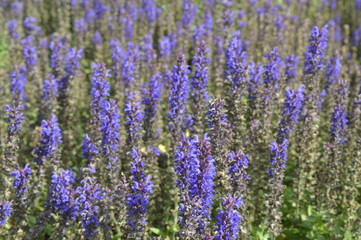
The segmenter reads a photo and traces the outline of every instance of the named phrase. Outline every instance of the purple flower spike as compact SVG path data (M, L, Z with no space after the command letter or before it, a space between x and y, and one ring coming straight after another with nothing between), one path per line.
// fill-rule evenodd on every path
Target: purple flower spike
M18 40L20 39L20 35L17 31L17 20L15 19L13 19L9 21L8 20L7 25L9 32L10 37L14 39L14 40Z
M108 97L110 96L109 92L111 87L109 83L106 79L106 78L111 76L110 71L111 70L106 69L106 65L103 63L95 63L91 66L94 68L93 74L91 80L91 90L90 94L92 98L91 103L92 112L96 118L99 118L101 110L102 109L103 109Z
M239 230L241 218L237 209L239 209L243 203L239 197L229 195L225 198L222 198L222 209L217 210L220 212L216 216L217 221L215 225L216 225L216 233L215 240L234 240L238 239L239 234Z
M323 61L322 61L325 57L325 53L328 43L327 45L328 40L327 36L328 30L327 31L328 25L326 25L321 29L319 30L317 26L313 27L312 32L310 36L309 43L309 45L305 54L304 67L304 73L307 74L314 74L319 69L323 67Z
M294 129L294 125L298 122L298 119L302 109L304 102L304 94L303 94L305 87L304 85L300 85L300 87L295 91L292 89L287 90L285 95L286 97L284 105L282 109L282 115L283 117L279 125L278 136L281 142L283 138L288 140L290 132Z
M92 139L86 134L83 141L82 148L82 153L83 157L87 160L87 165L89 165L92 161L94 157L98 154L99 154L99 150L97 146L94 144Z
M269 62L268 64L264 66L264 82L267 86L271 86L275 88L277 87L280 79L281 69L283 66L283 62L280 54L279 53L278 48L273 48L270 52L265 55Z
M28 179L30 175L32 172L30 168L29 169L29 164L26 164L24 168L20 168L12 172L11 171L11 176L15 178L14 181L13 186L16 190L16 195L19 197L26 193L28 189Z
M95 180L89 177L84 179L79 183L81 184L76 190L79 195L75 200L76 203L79 208L79 212L81 219L82 226L84 230L83 234L86 239L95 239L99 232L98 228L100 225L100 218L99 213L101 209L100 208L102 201L106 196L105 192L101 189L99 185L95 183Z
M121 81L122 69L122 64L124 56L124 52L118 39L111 39L110 42L111 53L112 65L112 74L116 82L120 82Z
M58 83L56 79L53 74L48 74L47 78L44 82L43 87L43 98L46 106L52 105L54 106L56 99L58 95Z
M104 105L100 114L100 123L101 121L100 129L102 133L102 140L101 142L102 152L108 161L107 169L113 168L114 172L118 164L119 166L119 159L118 155L120 138L120 134L119 130L120 124L120 115L118 107L115 100L111 99L104 101Z
M287 56L285 59L285 68L286 83L293 83L295 80L297 76L297 72L298 64L299 61L298 56L296 56L292 54L292 55Z
M189 237L196 233L203 233L210 220L210 214L213 204L214 192L214 179L216 174L216 170L214 164L214 160L211 155L211 145L206 134L203 139L198 139L197 134L192 138L182 139L181 143L177 148L175 152L176 170L178 176L177 185L181 191L180 195L181 201L179 208L180 218L179 216L180 234L181 237Z
M23 54L25 61L27 69L27 71L31 71L34 70L35 66L37 66L38 62L37 57L37 51L35 46L34 45L33 37L32 36L28 36L22 40L23 50Z
M144 237L145 233L145 227L147 219L147 207L149 203L149 196L152 192L153 183L150 179L145 173L145 161L141 153L139 148L135 149L135 148L131 151L130 155L133 159L130 172L132 177L131 178L131 192L128 196L127 201L129 209L128 208L127 224L130 228L130 232L131 238Z
M52 176L51 185L49 193L49 199L48 204L53 210L58 211L64 216L68 217L70 219L74 220L78 214L78 207L75 201L75 195L76 193L74 187L73 189L73 184L75 184L75 178L73 170L61 170L60 173L53 172Z
M347 126L348 121L347 116L347 110L345 106L344 105L346 104L347 100L347 90L345 85L344 84L340 84L338 91L337 89L338 98L334 107L334 111L332 115L331 124L332 124L330 128L331 138L332 141L338 144L345 144L346 142Z
M125 116L126 120L125 125L126 125L127 133L128 136L126 142L127 140L128 147L132 148L136 148L139 146L139 142L141 139L142 134L141 133L141 129L142 123L144 116L144 111L141 110L141 106L140 102L138 98L138 92L131 92L129 94L127 102L125 106Z
M229 165L229 174L231 178L231 182L234 190L234 193L236 193L242 196L246 193L245 192L247 187L247 181L249 180L249 176L246 172L246 170L248 166L248 155L244 154L241 150L237 152L231 151L228 157L227 161L229 162L228 167Z
M8 123L8 127L9 135L12 136L19 133L21 130L21 124L24 119L23 113L22 110L24 107L23 105L19 104L16 106L14 106L6 105L4 112L6 113L6 122Z
M189 72L188 65L185 65L185 59L184 55L180 55L177 60L177 65L175 65L172 74L171 83L170 81L171 88L171 92L169 96L169 105L168 118L170 122L168 126L169 130L172 135L174 143L179 140L181 136L181 124L183 121L186 112L186 108L188 93L189 92L188 87L188 76Z
M191 90L192 94L191 95L193 102L194 106L193 110L195 126L197 127L200 132L203 130L203 123L204 115L206 111L208 102L208 91L209 71L208 67L210 64L210 58L206 56L209 50L206 46L204 41L201 42L197 50L197 55L193 57L192 63L195 67L195 71L191 81Z
M41 133L38 144L35 148L34 151L34 156L35 154L34 160L37 164L42 165L43 165L45 160L50 157L50 159L57 149L62 142L61 138L61 130L59 127L58 121L56 115L52 115L50 120L43 120L41 126Z
M12 212L12 206L11 208L12 203L7 201L0 201L0 227L6 225L7 221L7 219L11 216Z

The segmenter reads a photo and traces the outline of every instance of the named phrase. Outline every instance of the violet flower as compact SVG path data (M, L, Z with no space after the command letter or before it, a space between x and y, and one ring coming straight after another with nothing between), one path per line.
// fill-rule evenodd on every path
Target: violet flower
M7 201L0 201L0 227L1 227L7 224L7 219L11 216L12 212L12 206L11 208L12 203Z
M141 106L138 92L131 92L128 96L127 102L125 106L125 111L124 109L126 121L125 123L127 132L127 137L126 141L129 148L137 148L139 147L142 134L141 131L142 122L144 117L144 111L141 110Z
M173 143L175 143L180 139L181 135L181 125L183 121L186 112L186 108L188 93L188 76L189 72L188 67L185 63L185 59L184 55L180 55L177 60L177 65L175 65L172 74L172 78L170 83L171 87L171 92L168 99L169 105L168 117L169 121L168 128L171 134L173 139Z
M33 37L31 35L25 38L21 41L23 46L23 57L24 57L27 70L29 72L34 70L38 63L37 56L37 51L35 46L34 45Z
M303 70L305 74L315 74L319 69L323 67L323 63L322 61L325 57L325 53L327 45L328 40L327 37L328 29L327 31L328 25L326 25L319 30L317 26L316 26L312 28L312 32L310 36L309 43L307 50L305 54L304 66L304 70Z
M87 177L80 181L80 185L76 190L79 195L75 200L75 202L79 208L79 214L81 217L81 223L84 230L83 235L86 239L93 239L97 236L99 231L98 228L100 225L100 217L99 213L101 209L100 206L102 201L106 196L105 192L100 187L97 183L96 185L94 178Z
M77 203L75 201L75 189L72 187L75 183L75 178L73 170L62 170L58 173L53 171L51 178L52 178L51 183L49 194L49 200L47 204L53 209L60 212L63 216L69 219L75 220L76 216L79 214L78 209Z
M127 224L130 229L130 238L141 238L145 236L145 229L147 218L147 207L149 203L149 196L152 192L153 183L150 179L145 173L145 161L140 151L140 148L133 148L130 154L133 160L132 161L130 173L131 173L131 189L127 199L128 207L127 220Z
M204 41L202 41L197 49L197 55L193 57L192 65L193 64L195 68L194 75L190 81L191 85L191 96L193 101L193 105L194 123L197 133L202 133L204 126L204 121L203 121L207 106L208 100L208 91L209 71L208 67L210 64L210 58L206 56L209 50L206 46Z
M243 203L240 197L233 196L229 194L228 196L222 199L222 209L217 210L220 212L216 216L217 221L215 225L216 225L216 233L215 240L234 240L238 239L239 235L239 230L240 226L241 218L237 209L240 208Z
M59 127L58 121L56 115L52 115L50 119L48 120L43 120L41 126L41 131L39 140L37 145L34 149L34 161L39 165L43 165L45 160L49 159L54 158L54 155L58 150L60 143L62 143L61 130ZM57 161L59 160L57 159L51 159Z
M13 187L14 187L16 191L16 195L19 197L26 193L28 190L28 179L32 172L29 166L29 164L26 164L24 168L19 168L16 170L11 172L11 177L15 178L14 179Z

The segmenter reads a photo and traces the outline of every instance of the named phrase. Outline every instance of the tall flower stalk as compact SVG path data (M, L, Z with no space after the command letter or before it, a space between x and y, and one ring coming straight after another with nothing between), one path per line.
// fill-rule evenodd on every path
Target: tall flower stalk
M109 92L111 88L109 83L106 79L111 76L110 71L111 70L107 69L105 63L96 63L91 66L94 68L91 80L91 90L90 94L92 99L90 103L91 105L91 109L93 116L92 124L95 129L99 128L100 120L100 114L105 105L110 94ZM99 138L99 136L95 137Z
M142 153L140 152L140 148L134 148L130 154L132 158L131 171L130 169L131 177L131 183L130 192L127 199L128 206L127 223L129 230L129 237L135 239L142 239L146 236L147 214L147 207L149 203L149 198L152 191L153 184L149 177L145 173L145 166L146 168L145 160L142 156Z
M57 78L59 89L59 96L58 98L62 112L64 112L65 105L68 104L68 95L70 88L70 84L73 79L78 75L78 70L80 67L80 60L82 59L83 51L84 50L80 49L70 48L65 58L64 67L64 74L63 76L59 76L53 75Z
M58 91L59 86L58 85L57 79L52 74L48 74L47 78L44 80L43 87L43 104L42 111L43 111L40 115L43 117L48 117L52 114L55 114L57 111L57 107L58 107L57 103Z
M6 144L4 150L4 161L1 161L1 168L5 173L9 174L18 168L18 153L20 138L20 134L22 130L22 123L25 118L24 117L23 111L24 106L20 103L17 105L6 105L4 112L6 113L6 121L8 125L8 134ZM0 185L2 188L1 192L5 191L6 182L8 181L4 178L6 174L1 174L1 181Z
M222 209L218 209L219 213L216 216L217 222L215 223L216 227L216 234L214 238L217 240L226 239L230 240L234 240L238 239L239 235L239 228L241 220L241 217L238 210L243 203L240 197L229 195L226 197L222 198Z
M44 177L45 177L49 186L50 182L51 173L55 171L59 168L61 164L60 145L62 143L62 139L61 130L56 115L52 115L49 120L43 120L41 124L41 129L39 138L38 142L33 151L34 156L33 161L38 165L37 172L38 180L37 184L41 185Z
M56 115L52 115L49 120L43 120L41 126L41 131L39 140L37 145L34 150L34 156L35 154L34 160L38 165L42 165L49 160L54 167L59 166L60 162L59 155L59 144L62 142L61 137L61 130L58 123Z
M104 157L107 161L107 165L106 167L109 172L109 178L114 184L119 177L118 174L120 162L119 161L119 156L118 156L120 144L120 134L119 130L120 126L120 115L118 107L115 100L111 99L105 102L102 110L100 114L100 128L102 135L101 143L102 153Z
M216 174L215 170L214 161L211 155L211 145L206 136L204 139L200 139L195 135L193 138L183 139L181 143L177 148L176 153L176 171L178 176L177 185L180 190L179 220L178 224L180 228L179 236L183 238L188 238L200 234L205 234L208 230L211 210L213 205L214 191L214 185L213 180Z
M97 239L97 238L101 224L100 213L105 211L105 206L103 206L103 200L106 196L104 190L97 184L93 178L89 177L85 177L85 178L81 180L80 185L76 190L78 196L75 201L79 208L79 214L81 218L81 225L83 229L83 236L87 239Z
M347 110L346 109L348 91L345 84L341 82L338 85L338 89L336 90L337 96L336 103L332 114L330 132L330 138L325 147L326 153L326 161L323 165L324 170L322 175L324 178L318 180L325 183L321 192L324 193L319 197L326 195L327 199L321 198L321 204L328 209L331 214L329 222L329 228L335 228L335 222L341 211L343 201L341 197L343 195L345 187L347 183L345 172L347 172L347 162L344 150L347 138L348 128ZM340 237L337 233L334 237Z
M9 218L12 214L12 203L8 201L0 201L0 227L1 227L7 224L8 217Z
M191 94L193 105L192 103L193 119L193 128L196 134L203 134L205 125L204 119L207 108L208 100L208 91L209 71L210 59L207 55L209 51L204 41L201 41L197 49L197 55L193 57L192 63L195 68L194 74L190 82L191 88Z
M245 134L245 128L243 127L245 122L245 114L246 110L244 100L248 78L248 66L246 63L247 58L246 53L243 48L243 43L240 37L240 33L236 32L233 37L227 49L225 54L226 58L225 82L226 96L226 105L228 112L228 117L230 122L233 127L233 131L235 139L235 145L241 145L241 139Z
M142 122L144 118L144 112L141 108L141 104L140 99L139 92L131 92L133 93L129 93L127 102L125 106L125 111L124 109L125 114L126 122L125 122L127 134L127 138L126 140L127 146L127 150L128 154L133 148L137 148L140 147L142 138Z
M241 151L236 151L238 152L231 151L229 154L227 161L228 161L228 175L229 173L232 188L231 192L235 195L239 196L243 199L244 205L243 203L239 209L239 211L242 217L242 221L240 224L240 228L242 233L241 236L243 238L249 237L250 232L248 218L249 217L247 209L250 203L248 193L249 195L248 184L250 179L247 173L248 164L248 160L249 156L245 154Z
M162 94L163 83L162 82L162 77L160 73L156 73L158 74L153 75L148 83L145 88L143 88L142 95L142 99L141 103L144 105L144 117L143 124L144 134L143 138L145 143L147 147L151 147L152 148L156 147L154 141L158 140L158 123L157 125L158 116Z
M19 167L14 171L12 171L10 175L14 178L13 185L15 192L16 197L12 205L13 210L12 227L10 230L10 234L18 234L19 229L23 229L26 225L26 218L28 213L28 209L31 203L31 198L29 198L28 194L30 175L32 174L32 170L30 169L29 164L26 164L24 168Z
M298 142L297 151L298 178L297 182L298 188L298 199L301 200L306 193L306 196L313 200L315 199L315 183L316 175L320 170L320 166L316 161L315 148L317 145L315 142L320 129L318 127L320 119L319 118L318 107L320 99L320 83L319 85L321 71L324 66L325 51L326 51L328 39L327 36L327 24L321 29L315 26L312 30L309 40L309 44L305 53L304 67L303 72L303 82L305 85L305 89L306 95L303 110L306 114L302 114L300 122L299 132L297 135Z
M284 184L284 177L287 159L288 161L287 154L291 131L295 129L295 124L298 123L298 119L304 103L304 87L302 84L295 92L292 88L286 91L284 105L282 109L282 119L278 126L278 131L276 141L273 141L270 145L270 160L271 166L268 170L268 183L267 185L268 189L265 202L265 212L267 219L266 226L269 233L275 238L281 233L282 229L281 219L282 215L281 209L283 200Z
M228 171L227 155L232 146L233 140L233 135L232 128L231 124L227 121L227 110L224 109L224 102L220 98L216 98L209 104L207 113L208 119L208 129L211 145L212 143L212 155L214 159L217 172L215 180L216 189L221 195L224 194L225 195L230 189L230 179Z
M10 74L11 84L11 92L15 103L24 102L26 99L25 86L27 82L26 72L26 68L23 66L14 65L14 71Z
M171 92L169 96L168 102L169 106L168 117L169 121L168 128L170 133L172 137L172 148L174 149L175 146L180 139L182 135L182 124L185 117L186 111L186 107L189 89L188 84L188 77L189 71L188 67L185 62L185 55L180 55L177 60L177 64L175 65L173 70L170 84L171 86Z

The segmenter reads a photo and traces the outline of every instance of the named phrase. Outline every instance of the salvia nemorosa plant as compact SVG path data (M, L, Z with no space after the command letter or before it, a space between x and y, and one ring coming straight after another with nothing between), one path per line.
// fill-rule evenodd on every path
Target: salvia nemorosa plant
M318 125L320 120L318 111L321 98L320 79L321 72L324 67L324 63L323 61L325 57L328 39L327 36L327 24L323 28L313 27L309 40L309 44L306 50L305 54L302 80L305 85L305 102L301 119L300 128L302 132L297 135L299 140L298 155L299 174L298 181L298 197L301 199L306 192L312 200L315 198L315 180L317 172L320 167L316 161L315 149L316 143L316 137L319 131Z
M188 82L189 81L188 77L189 71L188 67L185 62L185 55L180 55L177 59L177 63L172 71L172 76L170 80L170 88L171 94L170 92L168 103L169 107L168 116L169 121L168 126L169 131L172 137L173 149L182 136L182 123L185 117L186 111L187 100L189 91Z
M198 139L196 134L193 138L183 139L177 148L175 153L176 165L176 171L178 176L177 185L180 189L179 221L180 228L179 236L186 239L190 238L196 234L203 234L208 230L211 210L212 209L214 194L214 185L213 180L216 174L215 170L214 161L211 154L211 145L206 136L202 139Z
M274 48L264 56L267 58L268 62L264 67L264 75L263 80L266 85L266 87L273 89L277 89L280 83L281 74L282 72L283 62L280 54L278 48Z
M83 51L82 49L69 48L67 55L65 56L64 65L64 74L61 76L53 75L57 78L59 91L59 103L61 107L65 108L64 104L67 104L70 85L71 81L76 77L78 73L78 69L80 68L80 61L82 57ZM66 110L62 109L62 112Z
M14 67L14 71L10 74L11 82L11 90L12 96L13 98L16 103L23 102L26 100L25 86L27 81L26 74L26 68L23 66L19 66L15 65Z
M24 220L26 219L28 210L28 205L29 207L31 199L28 194L30 175L32 174L32 170L30 168L28 163L22 168L18 167L16 170L12 171L10 175L14 178L13 183L13 187L15 191L16 197L12 205L12 209L13 216L12 221L14 224L10 231L15 234L19 231L18 230L23 228L26 223Z
M130 192L127 198L127 203L129 207L127 217L127 224L129 228L129 237L135 239L141 239L145 237L145 228L147 224L147 207L149 203L149 196L152 192L152 188L153 184L149 177L145 173L145 168L146 166L145 161L139 148L133 148L129 155L132 159L131 167L130 171L131 175L131 183Z
M105 106L105 105L109 96L110 96L109 92L111 88L109 83L106 78L111 76L110 71L111 70L106 69L106 65L103 63L96 63L92 66L94 69L93 74L91 80L91 88L90 95L92 99L90 103L93 116L92 124L95 125L92 127L96 128L99 127L100 118L100 114L103 108L104 110Z
M75 183L75 178L73 170L61 170L58 172L53 172L52 177L51 184L49 192L49 199L47 203L54 213L59 213L65 217L69 221L73 219L74 220L78 213L77 209L77 205L75 203L75 192L73 186Z
M58 90L59 88L57 80L54 76L53 74L48 74L47 78L44 80L43 85L43 100L42 117L47 117L57 112L57 104Z
M144 112L141 108L141 104L139 92L132 92L128 94L128 99L126 103L124 111L125 115L125 124L127 133L127 137L126 141L128 149L127 153L128 152L130 152L132 148L136 148L140 147L142 136L141 128L142 126L142 122L144 118Z
M38 181L39 186L43 183L39 182L43 179L40 178L47 178L48 185L50 181L51 172L56 171L60 167L61 163L61 154L60 145L62 142L62 133L56 115L51 115L50 119L42 121L41 125L41 129L39 133L38 142L33 151L34 158L33 159L37 166L37 174L39 177Z
M112 74L117 85L121 82L122 70L122 65L124 54L120 41L117 39L111 39L110 42L111 53L112 65Z
M49 162L50 166L55 169L55 168L60 165L61 158L60 160L59 146L62 142L61 129L59 128L59 124L56 115L52 115L49 120L43 120L41 126L41 130L39 138L38 143L34 149L34 161L39 165L44 165L45 162Z
M20 103L16 104L10 105L5 106L6 121L8 126L8 134L5 147L4 148L4 159L1 164L2 170L8 173L15 169L18 165L17 152L19 148L20 134L22 130L22 123L25 119L23 110L24 106ZM5 183L5 178L4 181Z
M29 176L32 172L29 166L29 164L26 164L24 168L19 168L16 170L11 172L11 175L14 179L13 186L16 191L16 195L19 197L20 197L27 193L28 189L28 182Z
M94 143L92 138L87 134L86 134L83 140L82 145L82 154L84 158L84 159L88 160L86 161L86 165L88 165L92 163L94 158L100 153L99 149L95 143Z
M146 145L152 147L156 147L153 141L158 140L157 116L159 115L160 103L162 95L162 89L163 85L162 81L162 77L160 73L156 73L158 74L153 75L150 80L143 89L142 94L142 100L141 102L144 106L144 118L143 123L144 135L143 139L144 139Z
M298 70L299 57L292 54L290 55L285 57L285 71L286 83L291 83L295 82L297 75L298 77L297 68Z
M2 226L6 224L9 217L11 216L12 212L11 202L5 201L0 201L0 226Z
M246 86L248 79L248 66L246 62L247 58L246 52L243 47L243 43L240 32L236 32L233 37L227 49L225 54L226 58L225 77L225 84L226 104L228 112L228 117L230 122L233 127L232 129L235 137L237 138L236 144L240 145L240 140L241 136L245 134L244 126L245 116L246 108L244 102L244 98L246 94Z
M283 1L260 0L242 1L189 0L175 1L147 0L131 1L111 0L27 1L3 0L0 4L2 33L0 40L0 98L2 113L0 117L0 239L235 239L357 239L361 234L360 222L361 146L361 66L361 0Z
M242 235L245 236L249 235L249 229L247 221L248 216L247 209L247 190L248 183L250 179L249 175L247 173L248 164L248 160L249 156L245 154L241 151L236 151L238 152L231 151L227 159L229 168L228 172L232 188L232 193L243 198L244 202L239 209L241 216L244 216L240 226L242 230Z
M205 124L204 119L207 108L208 98L208 91L209 71L210 59L207 55L209 51L204 41L201 41L197 49L197 55L193 57L192 65L195 67L194 74L190 81L191 89L192 104L193 118L193 125L194 131L198 134L202 134L204 129Z
M126 98L127 93L133 91L136 87L134 82L136 77L136 69L140 56L139 45L131 42L128 42L126 47L127 47L125 54L125 56L123 56L122 66L122 81L123 85L122 85L125 96Z
M102 134L101 143L101 147L102 153L107 163L106 167L109 172L109 176L112 181L116 179L120 163L118 154L119 150L120 134L119 130L120 124L120 115L118 107L115 100L111 99L104 102L103 108L100 114L100 130Z
M85 177L87 178L82 179L80 183L81 185L75 189L78 195L75 201L78 206L78 210L81 220L81 225L83 229L83 236L87 239L96 239L99 231L100 225L100 217L99 215L101 211L104 211L102 201L106 196L104 190L98 185L94 179L90 177Z
M230 195L222 198L222 209L217 210L220 212L216 216L217 222L215 223L216 227L216 234L214 238L218 240L225 239L234 240L238 239L239 235L239 228L241 220L242 220L238 210L241 206L243 202L240 197Z
M57 115L58 115L60 124L63 129L64 143L64 154L68 160L65 161L71 162L72 157L68 155L69 150L75 146L71 140L77 136L74 136L74 132L71 128L72 122L74 116L74 112L73 105L69 101L69 95L72 91L74 86L74 80L78 74L78 71L81 65L81 60L83 56L83 49L69 48L66 53L65 57L59 56L54 56L54 64L60 66L55 66L55 69L61 69L61 66L63 66L62 70L53 70L54 77L56 78L58 90L57 97L57 101L59 106ZM61 56L63 48L56 51L58 51ZM64 64L60 63L64 58ZM60 46L56 47L60 49ZM63 40L59 40L60 42Z
M265 205L268 212L267 214L269 217L266 224L269 232L275 237L279 235L282 229L281 220L282 214L281 210L283 198L284 184L284 173L286 166L288 149L291 131L295 128L304 103L304 85L301 85L297 90L289 89L286 91L284 105L282 109L282 119L278 126L277 139L270 144L270 160L271 166L268 170L268 191L266 195Z
M23 54L26 66L27 71L30 72L34 70L35 66L37 66L38 62L37 57L37 51L35 46L34 45L34 40L32 36L28 36L22 40L23 50Z
M230 181L228 173L228 164L227 159L230 148L231 150L233 135L232 128L231 124L227 121L227 110L224 109L224 101L216 97L209 105L207 114L208 118L208 129L210 140L212 144L212 155L215 161L215 165L217 169L217 174L215 182L218 192L224 193L228 191L230 187Z
M50 57L50 61L49 61L52 72L55 77L55 78L59 78L61 76L62 72L62 68L63 60L64 56L63 55L64 41L65 40L60 37L56 36L53 36L53 40L50 42L49 46L51 53Z
M323 184L321 204L326 204L330 210L331 215L333 218L330 222L329 227L334 227L334 222L337 216L340 212L339 208L341 208L343 202L342 198L345 186L347 186L344 173L347 171L349 161L346 160L342 150L345 146L347 138L348 126L347 111L345 106L347 98L348 90L346 85L344 82L340 81L336 90L337 95L336 102L333 108L330 130L330 138L325 147L326 154L326 161L322 167L324 168L322 176L324 176L320 180ZM326 199L323 197L326 196Z

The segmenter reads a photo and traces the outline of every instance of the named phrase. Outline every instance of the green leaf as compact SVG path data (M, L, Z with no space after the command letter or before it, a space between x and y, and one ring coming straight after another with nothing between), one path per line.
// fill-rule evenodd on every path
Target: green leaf
M155 234L160 235L161 235L161 230L157 228L151 227L148 229Z
M352 235L350 231L348 229L345 233L343 240L352 240Z
M311 205L308 205L307 212L308 216L311 216L312 214L312 210L313 210Z

